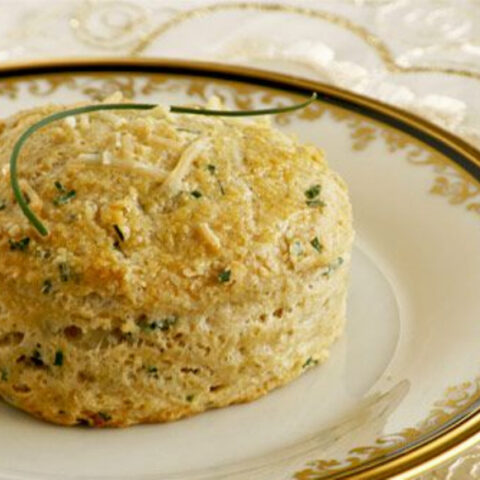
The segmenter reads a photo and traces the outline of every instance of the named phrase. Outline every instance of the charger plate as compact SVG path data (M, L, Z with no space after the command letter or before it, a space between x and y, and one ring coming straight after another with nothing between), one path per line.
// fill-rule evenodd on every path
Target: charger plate
M0 110L3 117L22 109L51 102L71 103L86 99L99 100L118 90L137 101L202 104L214 94L222 98L228 106L238 109L269 107L300 100L316 90L321 98L307 109L274 117L277 126L323 148L331 166L345 178L350 188L357 232L345 335L335 344L329 361L294 382L253 403L221 409L171 424L140 426L123 430L90 430L82 428L64 428L43 423L0 403L0 480L100 480L107 479L166 480L309 480L329 478L412 478L458 453L479 440L480 418L480 154L461 140L418 118L375 101L325 85L250 69L179 61L106 59L101 61L67 61L4 67L0 72Z

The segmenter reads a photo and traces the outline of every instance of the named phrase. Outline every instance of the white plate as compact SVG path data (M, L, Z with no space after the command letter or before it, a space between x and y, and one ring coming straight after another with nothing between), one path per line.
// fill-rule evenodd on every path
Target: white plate
M86 98L97 99L119 89L136 100L163 103L201 102L216 93L236 108L258 107L296 100L313 89L321 93L321 100L307 110L276 117L280 127L324 148L329 162L348 182L354 209L356 236L346 334L334 346L330 360L296 381L255 402L214 411L174 423L134 427L126 430L97 430L57 427L36 420L1 403L0 408L0 480L85 479L147 479L312 480L325 477L390 478L395 474L414 475L472 443L479 424L480 385L478 348L480 336L480 168L477 152L425 122L372 101L325 86L249 70L196 64L113 61L95 64L73 63L4 70L0 84L0 104L2 116L45 102L71 103Z

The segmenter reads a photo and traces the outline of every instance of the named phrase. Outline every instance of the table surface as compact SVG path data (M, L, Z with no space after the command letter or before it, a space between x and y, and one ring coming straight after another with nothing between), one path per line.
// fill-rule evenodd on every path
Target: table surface
M476 0L266 0L262 1L148 0L0 0L0 63L37 59L87 57L145 57L186 58L254 66L302 76L329 83L380 99L423 116L480 147L480 2ZM431 473L418 480L453 480L480 479L480 445Z

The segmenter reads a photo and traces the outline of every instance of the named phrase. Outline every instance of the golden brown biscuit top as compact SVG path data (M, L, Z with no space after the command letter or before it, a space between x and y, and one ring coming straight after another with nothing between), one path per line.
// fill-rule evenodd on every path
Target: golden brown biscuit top
M48 126L29 139L19 160L19 178L33 210L49 228L50 236L40 238L14 201L9 181L9 159L14 143L25 129L42 118L64 107L49 106L20 113L0 125L0 287L17 294L22 291L38 295L37 302L62 302L65 306L74 298L86 298L149 309L193 309L219 301L243 301L278 284L278 279L290 275L301 275L320 268L326 275L339 259L350 238L350 208L344 183L328 168L321 152L313 146L303 145L266 122L171 114L161 107L151 111L111 111L92 113L70 118Z

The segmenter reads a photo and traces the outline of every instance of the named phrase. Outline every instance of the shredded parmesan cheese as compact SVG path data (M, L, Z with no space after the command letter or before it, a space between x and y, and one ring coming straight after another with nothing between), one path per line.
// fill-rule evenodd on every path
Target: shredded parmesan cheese
M111 152L107 151L104 151L102 155L102 164L105 165L110 165L112 162L112 156Z
M65 124L69 127L73 129L76 128L77 122L76 118L72 116L65 118Z
M121 133L120 132L116 132L115 135L115 148L118 149L122 146L121 135Z
M217 235L213 232L208 223L202 222L198 227L198 231L201 237L211 249L218 253L221 249L221 243Z
M167 192L174 193L180 189L183 179L187 174L193 161L203 152L204 152L208 144L208 138L203 137L191 143L183 152L176 166L169 174L162 185L162 191Z
M147 164L135 161L126 161L113 159L110 155L106 160L97 153L87 153L79 155L74 165L78 166L97 167L108 167L128 170L143 174L152 178L158 181L163 181L167 176L166 172L152 165Z

